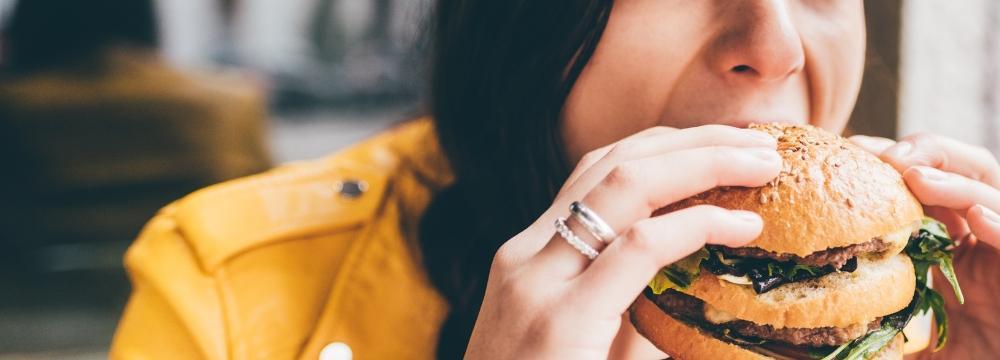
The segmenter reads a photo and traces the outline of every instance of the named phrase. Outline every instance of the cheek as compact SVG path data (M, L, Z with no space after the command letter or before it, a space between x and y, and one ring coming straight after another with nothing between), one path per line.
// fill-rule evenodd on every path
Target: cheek
M866 49L864 11L861 1L843 1L837 9L825 9L837 12L832 15L828 13L800 17L798 23L807 59L806 66L809 82L811 112L810 116L812 124L832 131L841 132L845 127L856 102L864 70ZM801 12L808 14L808 9Z
M567 146L568 159L575 161L588 151L609 144L643 129L662 124L659 116L665 101L669 97L678 78L682 76L686 66L696 56L704 37L704 24L709 21L706 10L708 1L668 0L624 0L616 2L598 47L574 86L563 110L562 132Z

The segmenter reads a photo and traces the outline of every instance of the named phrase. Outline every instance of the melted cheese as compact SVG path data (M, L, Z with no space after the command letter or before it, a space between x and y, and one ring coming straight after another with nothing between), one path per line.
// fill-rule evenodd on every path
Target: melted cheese
M884 242L889 242L893 243L900 242L905 242L920 229L921 223L917 222L909 226L906 226L900 229L886 234L882 237Z
M921 227L922 223L919 221L911 225L892 232L887 233L880 237L883 242L893 245L890 248L880 254L863 254L862 257L874 258L887 258L895 255L903 251L908 242L909 238L915 234Z
M717 275L717 278L734 284L741 285L752 285L751 280L746 276L736 276L728 274L721 275Z
M706 303L704 307L704 311L705 319L710 322L714 324L720 324L736 320L738 319L735 316L721 310L717 309L710 305Z

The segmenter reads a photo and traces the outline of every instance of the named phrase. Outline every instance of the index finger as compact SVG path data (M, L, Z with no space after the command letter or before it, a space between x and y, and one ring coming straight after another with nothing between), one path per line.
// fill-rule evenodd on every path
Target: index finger
M699 205L641 221L616 241L610 244L574 282L577 289L573 301L579 306L595 313L623 313L660 268L675 262L702 248L706 244L717 244L735 247L744 245L759 236L763 228L763 220L756 214L744 211L728 210L713 206Z
M888 163L902 173L915 166L923 166L932 167L943 171L955 173L984 183L995 188L1000 186L1000 166L994 156L987 149L963 143L946 137L922 133L905 137L895 144L883 151L879 158Z

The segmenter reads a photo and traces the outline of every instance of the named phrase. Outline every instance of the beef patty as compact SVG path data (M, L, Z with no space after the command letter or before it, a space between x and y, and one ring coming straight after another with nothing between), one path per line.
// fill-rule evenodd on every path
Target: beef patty
M794 345L815 347L839 345L852 341L880 327L881 317L867 324L858 324L843 328L831 327L807 328L775 328L769 325L762 325L743 320L737 320L716 324L709 322L705 317L705 303L700 299L672 290L668 290L659 295L647 294L654 302L665 312L675 317L710 327L724 328L750 339L757 339L782 342Z
M728 257L740 257L764 259L771 259L781 261L792 261L798 264L820 267L831 265L835 268L840 268L850 259L862 254L883 252L889 249L892 245L877 238L867 242L843 247L832 248L814 253L805 257L801 257L793 254L780 254L758 248L751 247L739 248L732 248L721 246L715 246L712 248L720 251Z

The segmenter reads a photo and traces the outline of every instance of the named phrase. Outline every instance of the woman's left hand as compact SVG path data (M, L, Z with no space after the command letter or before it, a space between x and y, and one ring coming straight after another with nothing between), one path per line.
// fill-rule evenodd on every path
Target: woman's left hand
M945 297L950 326L950 333L947 346L932 356L947 359L968 359L995 358L1000 352L1000 289L1000 183L1000 166L995 158L988 150L936 135L918 134L904 138L897 142L883 138L855 136L850 140L876 155L902 173L906 184L924 206L926 214L946 224L952 237L962 242L955 250L955 269L965 295L965 305L960 305L951 290L938 291ZM948 284L938 271L934 271L935 284Z

